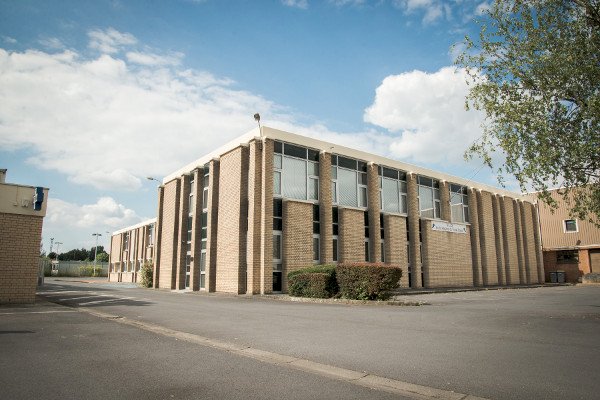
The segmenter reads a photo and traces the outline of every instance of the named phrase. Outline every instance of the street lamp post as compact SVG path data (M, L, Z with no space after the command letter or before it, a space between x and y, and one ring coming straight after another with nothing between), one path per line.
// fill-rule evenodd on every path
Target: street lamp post
M96 237L95 253L94 260L93 275L95 276L96 265L97 261L97 255L98 241L98 237L103 235L99 233L94 233L91 235Z

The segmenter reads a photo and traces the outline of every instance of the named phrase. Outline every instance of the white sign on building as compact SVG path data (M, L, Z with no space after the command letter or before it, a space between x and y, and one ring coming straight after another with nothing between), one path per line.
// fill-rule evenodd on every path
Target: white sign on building
M467 234L467 226L462 224L456 224L447 222L439 221L431 221L431 229L435 231L441 231L454 233Z

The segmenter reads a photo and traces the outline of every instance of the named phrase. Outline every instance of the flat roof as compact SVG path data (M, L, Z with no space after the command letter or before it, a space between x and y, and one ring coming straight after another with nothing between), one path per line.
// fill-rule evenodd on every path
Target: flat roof
M126 227L113 232L111 236L112 236L126 232L132 230L148 225L157 223L156 222L156 218L152 218L141 222L137 224Z
M280 130L262 125L262 139L266 138L300 145L333 154L337 154L388 167L453 183L519 199L527 200L525 196L515 192L437 171L355 149L297 134ZM242 145L247 145L252 139L261 140L261 132L257 126L249 132L237 138L170 174L163 179L164 184L182 175L190 173L194 168L200 168L212 159L218 159L222 155Z

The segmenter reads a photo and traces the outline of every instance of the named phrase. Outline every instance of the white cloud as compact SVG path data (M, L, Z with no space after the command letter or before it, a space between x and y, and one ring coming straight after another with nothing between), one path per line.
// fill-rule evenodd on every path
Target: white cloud
M441 0L393 0L392 4L397 8L401 9L407 14L411 14L419 12L423 12L423 17L422 22L425 24L429 24L443 18L450 19L452 14L452 9L450 5Z
M126 55L128 61L132 63L147 66L175 66L180 64L184 54L179 53L164 56L158 54L138 52L127 52Z
M88 47L98 50L103 53L112 54L118 52L121 47L134 45L137 43L137 39L132 35L128 33L123 33L118 31L113 28L109 28L106 30L102 30L98 29L89 31L88 36L90 40Z
M374 103L365 110L364 120L373 124L384 128L397 135L390 144L390 151L396 157L407 160L412 160L417 163L462 164L462 153L481 133L482 114L476 111L465 111L464 104L468 89L465 81L466 73L463 69L457 69L453 67L445 67L434 73L428 73L416 70L411 72L386 77L377 89Z
M18 41L14 38L9 36L2 36L2 40L7 43L10 44L16 44L17 42Z
M351 6L358 6L364 4L365 0L329 0L331 1L329 2L338 7Z
M64 49L65 47L61 40L55 37L46 37L38 40L38 41L43 47L56 50L57 49Z
M54 237L56 241L62 242L61 252L83 247L88 248L94 245L96 239L91 236L92 233L99 233L103 236L98 245L107 245L109 235L105 232L111 232L140 222L145 219L136 214L134 210L127 208L110 197L101 197L95 203L81 205L50 197L48 201L47 214L44 220L43 229L44 244L48 250L49 238Z
M308 1L306 0L281 0L281 3L286 6L291 7L303 9L307 9L308 7Z
M113 54L104 54L91 59L72 51L51 54L41 51L10 52L0 49L0 146L5 150L28 148L36 155L29 162L40 168L58 171L67 175L72 182L91 185L101 189L134 190L140 187L140 178L150 175L163 176L252 128L255 124L251 117L257 110L275 120L288 120L288 116L278 114L278 107L259 96L233 88L234 82L227 78L216 77L209 72L191 69L179 69L174 60L184 56L169 54L164 56L150 52L144 60L144 52L133 50L120 58ZM99 37L118 38L112 43L135 43L136 39L110 29L105 32L93 31L92 43Z

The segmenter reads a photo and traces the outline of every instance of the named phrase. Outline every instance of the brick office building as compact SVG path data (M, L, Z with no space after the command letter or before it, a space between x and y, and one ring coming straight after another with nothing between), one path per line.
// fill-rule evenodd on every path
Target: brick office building
M152 262L154 251L154 241L155 235L154 231L156 219L152 219L118 230L112 234L110 246L109 273L108 275L109 281L118 282L138 282L138 273L142 265L146 262Z
M404 287L436 287L512 285L543 282L543 272L537 213L533 204L517 194L334 144L270 128L264 127L252 131L164 178L159 190L154 286L158 288L200 290L255 294L287 291L287 272L316 263L369 261L401 264L405 272L401 282Z
M38 282L39 262L43 220L46 213L48 190L47 188L29 186L9 183L5 183L6 169L0 169L0 303L34 303L36 290Z
M538 202L538 210L540 218L541 236L546 283L551 281L551 272L563 272L565 276L565 282L577 283L583 275L591 272L600 273L600 229L589 222L580 220L569 216L569 205L564 202L558 188L550 192L552 197L557 202L558 207L554 212L545 204ZM531 197L536 198L532 193Z

